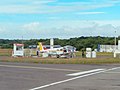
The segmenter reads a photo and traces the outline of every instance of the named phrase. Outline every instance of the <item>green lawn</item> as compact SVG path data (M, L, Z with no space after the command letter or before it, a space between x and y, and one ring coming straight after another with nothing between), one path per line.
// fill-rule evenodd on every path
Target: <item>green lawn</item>
M11 56L12 54L12 49L0 49L0 56Z
M15 57L17 58L9 57L4 57L6 58L2 57L4 58L0 58L0 62L20 62L35 63L50 64L109 64L116 63L120 63L120 59L118 58L104 58L106 59L102 58L98 59L98 58L93 59L81 58L76 58L68 59L58 58L60 59L54 58L35 58L27 57L29 58L25 57Z
M74 58L67 59L63 58L40 58L24 57L17 57L15 58L11 57L12 53L12 50L8 49L0 49L0 62L20 62L35 63L50 64L107 64L120 63L120 58L113 58L113 53L97 53L97 56L99 57L95 58L90 58L92 59L85 58L81 58L81 52L77 52L76 55L78 57Z

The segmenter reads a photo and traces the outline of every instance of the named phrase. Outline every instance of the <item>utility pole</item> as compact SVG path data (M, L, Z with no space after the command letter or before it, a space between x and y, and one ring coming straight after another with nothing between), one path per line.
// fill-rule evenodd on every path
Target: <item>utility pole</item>
M22 37L22 45L23 43L23 35Z
M116 49L116 30L115 32L115 51Z

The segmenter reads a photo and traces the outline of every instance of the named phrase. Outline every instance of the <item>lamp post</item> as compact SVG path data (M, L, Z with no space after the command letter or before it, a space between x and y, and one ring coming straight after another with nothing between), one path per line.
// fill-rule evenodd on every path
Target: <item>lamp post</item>
M115 51L116 49L116 30L115 32Z

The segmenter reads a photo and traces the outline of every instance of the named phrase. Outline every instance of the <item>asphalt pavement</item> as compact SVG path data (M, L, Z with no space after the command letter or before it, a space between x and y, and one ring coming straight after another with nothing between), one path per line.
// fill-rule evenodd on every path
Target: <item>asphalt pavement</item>
M119 64L101 65L88 65L70 64L40 64L22 63L16 63L4 62L0 62L0 90L120 90L120 71ZM75 75L73 76L69 76L69 74L71 75ZM92 72L93 71L95 72Z

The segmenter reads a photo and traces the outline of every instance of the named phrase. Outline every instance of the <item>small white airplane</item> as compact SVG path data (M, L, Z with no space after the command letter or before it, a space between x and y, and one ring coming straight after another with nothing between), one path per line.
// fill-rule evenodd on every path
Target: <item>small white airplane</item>
M74 53L76 50L77 49L72 46L68 46L62 47L59 45L52 45L54 46L48 45L42 45L42 43L41 42L37 43L40 44L38 46L38 50L42 53L48 53L50 57L51 56L56 56L57 58L62 57L73 57L71 56L73 52Z

